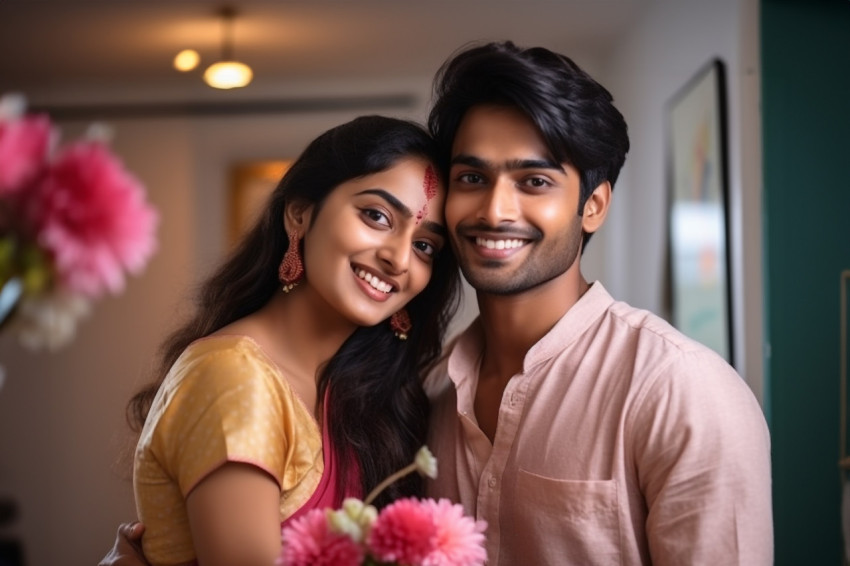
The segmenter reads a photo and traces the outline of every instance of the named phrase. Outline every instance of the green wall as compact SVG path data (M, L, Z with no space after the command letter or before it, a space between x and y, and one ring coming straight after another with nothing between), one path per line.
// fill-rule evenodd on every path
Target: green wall
M839 428L840 340L839 295L841 270L850 269L850 0L761 0L763 146L764 156L765 302L765 336L771 350L766 360L767 403L772 437L776 565L842 565L842 545L840 518Z

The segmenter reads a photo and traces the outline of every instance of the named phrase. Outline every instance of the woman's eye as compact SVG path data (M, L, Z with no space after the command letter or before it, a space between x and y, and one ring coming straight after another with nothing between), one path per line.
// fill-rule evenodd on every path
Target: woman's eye
M390 222L388 216L383 212L379 210L375 209L368 208L362 210L362 214L367 218L374 223L379 224L385 226L390 226Z
M432 244L428 242L424 241L415 241L414 244L414 248L421 252L425 255L431 257L436 255L437 251L436 247Z

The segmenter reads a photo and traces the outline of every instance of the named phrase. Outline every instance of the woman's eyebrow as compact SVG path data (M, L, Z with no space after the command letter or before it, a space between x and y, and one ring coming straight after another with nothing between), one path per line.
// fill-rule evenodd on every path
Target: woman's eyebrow
M433 221L427 220L423 220L420 225L426 229L443 238L446 238L448 234L446 227L442 224Z
M378 196L385 200L389 205L408 218L413 216L412 210L391 193L383 189L379 189L367 189L357 193L357 196L366 194L370 194Z
M378 196L383 199L392 207L408 218L412 218L413 214L409 207L408 207L391 193L382 189L367 189L360 192L356 193L357 196L366 194L370 194ZM440 223L428 220L424 220L421 224L422 227L446 239L448 233L446 227Z

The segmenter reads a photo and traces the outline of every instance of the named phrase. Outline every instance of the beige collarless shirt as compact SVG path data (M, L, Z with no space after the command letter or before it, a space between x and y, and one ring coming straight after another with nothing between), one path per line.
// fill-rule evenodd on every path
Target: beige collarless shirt
M470 515L488 522L487 547L489 565L729 565L756 566L773 564L773 546L769 433L760 407L747 385L723 359L703 346L687 338L656 316L614 300L598 281L527 354L522 372L512 377L503 394L494 443L477 426L473 407L483 341L479 320L464 332L429 376L426 385L433 407L429 445L440 463L439 477L428 485L429 495L460 501Z

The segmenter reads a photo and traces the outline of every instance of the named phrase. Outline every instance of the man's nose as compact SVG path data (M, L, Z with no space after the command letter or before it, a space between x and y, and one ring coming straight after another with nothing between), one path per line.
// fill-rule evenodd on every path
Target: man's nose
M492 226L496 226L505 221L513 221L517 219L519 210L518 203L518 194L514 182L510 179L502 178L498 178L486 193L484 193L478 212L478 218L483 221Z

